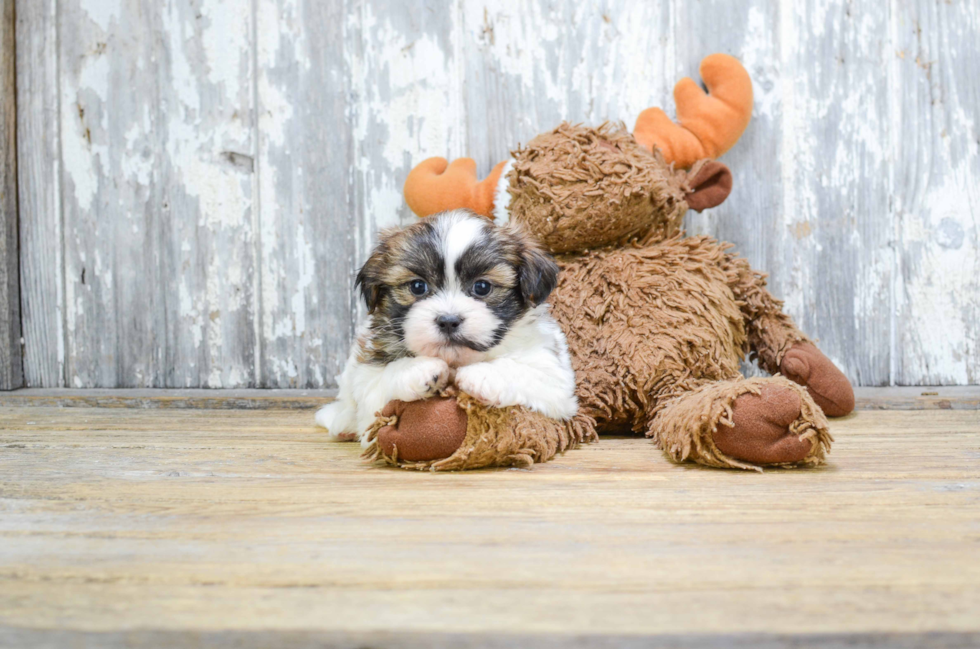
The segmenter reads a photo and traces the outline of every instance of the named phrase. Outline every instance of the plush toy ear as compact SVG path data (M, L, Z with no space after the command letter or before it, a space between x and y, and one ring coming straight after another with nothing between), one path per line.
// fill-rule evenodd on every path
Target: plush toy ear
M525 300L535 306L542 304L556 287L558 278L559 268L553 258L535 245L526 247L523 253L521 265L519 269L519 284L522 295Z
M694 166L693 173L688 179L688 183L692 191L686 197L689 208L699 212L719 205L726 200L732 190L732 174L726 165L712 160L708 160Z

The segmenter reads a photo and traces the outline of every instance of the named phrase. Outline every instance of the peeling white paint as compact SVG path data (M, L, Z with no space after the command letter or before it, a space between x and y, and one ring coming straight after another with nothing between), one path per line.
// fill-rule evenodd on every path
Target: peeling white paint
M909 321L905 323L906 339L901 341L902 346L917 350L916 354L904 353L903 374L928 377L934 382L963 385L976 381L976 374L970 371L967 360L977 358L980 342L976 335L980 312L977 298L980 294L980 255L975 244L967 243L966 230L972 230L972 241L976 241L979 219L972 211L970 190L977 192L976 178L970 173L971 160L967 159L956 168L947 173L922 196L921 209L910 212L903 221L904 244L907 250L921 251L913 256L919 261L910 271L904 289ZM954 231L962 234L945 237L941 227L945 222Z
M88 17L93 21L104 31L109 31L112 25L112 21L120 16L122 0L98 0L100 1L87 3L82 7Z
M251 29L251 2L203 2L200 11L201 21L207 24L201 43L205 54L203 62L208 81L223 91L227 97L232 98L239 96L243 86L250 82L250 76L243 73L242 59L250 59L250 48L240 48L242 34L246 36L248 43Z
M103 171L102 165L108 161L109 150L102 136L106 130L105 115L100 105L91 105L88 99L94 96L103 101L107 94L109 81L109 63L105 57L87 57L82 60L80 73L75 83L65 83L62 92L62 103L65 108L61 114L63 169L70 179L74 189L74 197L83 211L91 209L93 200L98 190L99 179Z
M657 104L672 112L671 89L681 73L696 77L694 50L699 42L739 56L752 74L756 101L752 134L731 155L737 190L717 214L690 218L691 229L718 234L765 254L765 268L789 311L853 377L875 381L960 383L980 381L980 243L980 167L973 80L980 41L980 7L973 3L790 2L717 6L673 0L615 5L509 0L491 4L465 0L425 14L382 0L335 7L298 0L149 5L125 0L65 0L58 44L59 86L44 108L61 107L46 139L57 143L55 205L65 205L65 232L55 229L60 263L30 272L55 273L54 317L65 329L52 339L67 384L89 386L118 377L138 385L154 385L175 361L174 384L234 387L265 379L274 385L328 385L338 358L338 340L350 334L350 271L368 254L378 229L414 219L403 204L400 187L410 167L427 156L474 156L483 173L513 147L564 119L633 121L641 109ZM324 235L324 220L351 225ZM690 38L692 16L701 33Z
M463 135L459 118L461 114L461 90L456 63L453 59L454 44L445 52L430 34L406 34L403 26L395 26L388 15L376 16L369 3L360 15L351 17L359 21L358 28L368 35L373 46L365 50L363 60L358 60L352 78L354 91L360 100L353 127L354 140L357 144L356 169L364 184L364 210L373 231L399 224L404 213L401 184L411 165L411 161L434 155L456 158L463 154ZM373 242L365 240L362 253L365 259ZM449 36L451 41L457 37L454 29Z
M313 283L315 269L313 247L312 241L306 237L304 228L300 225L295 232L296 249L299 253L297 257L295 271L299 277L291 300L291 304L295 322L293 336L303 336L306 332L306 319L307 305L305 301L306 292Z
M188 285L186 281L181 281L179 285L179 315L182 321L182 326L187 326L191 336L194 349L199 349L204 337L203 319L196 296Z

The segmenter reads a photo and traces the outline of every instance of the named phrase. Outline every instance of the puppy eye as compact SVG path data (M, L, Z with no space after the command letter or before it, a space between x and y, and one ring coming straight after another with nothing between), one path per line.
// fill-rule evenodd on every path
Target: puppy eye
M419 279L414 279L409 284L409 288L412 294L416 296L422 296L426 294L428 290L428 286L426 282Z
M474 294L479 297L484 297L490 294L493 287L489 281L483 280L477 280L474 284L472 289Z

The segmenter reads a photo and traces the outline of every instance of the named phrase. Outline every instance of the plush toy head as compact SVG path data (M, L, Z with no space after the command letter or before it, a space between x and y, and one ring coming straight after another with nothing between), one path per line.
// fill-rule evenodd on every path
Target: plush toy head
M604 124L596 128L564 123L553 131L536 137L516 152L508 173L508 197L502 197L510 219L522 225L552 252L559 253L590 248L652 235L662 238L677 233L688 205L684 199L689 195L688 174L684 171L676 171L666 162L658 149L650 151L638 143L622 124Z
M477 182L475 161L464 157L449 164L442 158L429 158L411 171L405 183L405 199L416 214L422 216L463 206L497 221L513 220L526 228L551 252L560 253L594 248L638 238L648 240L675 235L688 207L699 211L720 204L731 190L731 174L725 166L712 160L732 146L747 126L752 108L751 80L736 59L717 53L703 60L700 71L710 93L706 94L688 77L677 84L674 93L680 124L673 123L660 109L651 108L642 112L631 135L622 124L604 124L595 128L564 123L553 131L538 136L513 153L512 160L498 164L485 180Z

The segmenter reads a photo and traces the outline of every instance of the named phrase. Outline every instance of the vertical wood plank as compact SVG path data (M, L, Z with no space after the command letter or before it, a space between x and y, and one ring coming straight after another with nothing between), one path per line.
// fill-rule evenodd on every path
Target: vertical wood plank
M359 243L359 259L363 260L373 244L378 229L412 221L414 217L403 201L402 188L406 175L414 164L429 156L459 157L467 153L462 101L464 80L459 50L461 38L459 6L432 0L406 4L395 0L351 0L348 4L345 27L352 107L353 169L353 189L354 211L368 236Z
M933 2L922 0L896 0L892 3L894 48L890 55L895 82L891 95L898 99L894 111L895 200L892 210L900 231L898 251L901 277L897 292L895 345L895 382L899 384L980 384L980 150L980 83L980 5L976 2Z
M151 5L135 0L107 3L96 0L65 0L59 4L60 124L62 140L67 350L67 381L70 386L175 387L226 387L254 385L254 306L252 225L254 146L252 64L252 8L249 2L171 1Z
M889 60L888 6L872 0L841 3L828 0L809 0L798 4L785 0L780 5L783 94L782 174L783 214L774 235L782 251L781 260L770 260L774 292L786 300L787 308L805 332L819 340L820 347L857 385L882 385L890 381L893 262L893 227L889 215L890 178L889 139L892 135L888 119L890 90L886 71Z
M674 52L667 46L671 39L672 9L669 2L556 3L539 0L513 0L491 3L474 0L463 0L462 5L461 70L465 102L464 111L466 155L476 158L481 175L488 172L496 162L506 159L517 146L565 121L597 124L603 121L622 121L631 128L639 112L650 105L663 105L669 94Z
M25 383L29 386L64 387L64 321L63 246L60 186L60 139L58 123L57 0L16 0L17 149L20 270Z
M261 337L261 386L283 388L334 386L349 349L355 304L353 289L361 227L351 197L352 138L349 119L354 107L348 103L349 69L345 56L343 3L312 0L264 0L257 3L257 74L259 206L258 210L261 269Z
M23 364L21 354L21 340L17 214L15 49L14 0L0 0L0 390L10 390L23 386Z
M712 52L722 52L739 58L753 82L754 108L751 123L735 147L720 158L733 172L734 186L731 195L721 206L701 213L689 212L684 222L689 234L706 234L735 244L735 251L750 261L754 269L771 273L770 286L777 297L783 297L786 254L791 251L795 237L788 236L782 183L783 165L783 96L793 79L784 75L781 53L786 44L780 41L780 12L778 4L762 0L734 3L717 0L693 3L675 0L677 16L675 27L676 70L672 71L674 81L688 75L699 83L698 70L701 59ZM764 374L754 364L745 363L742 370L748 375Z

